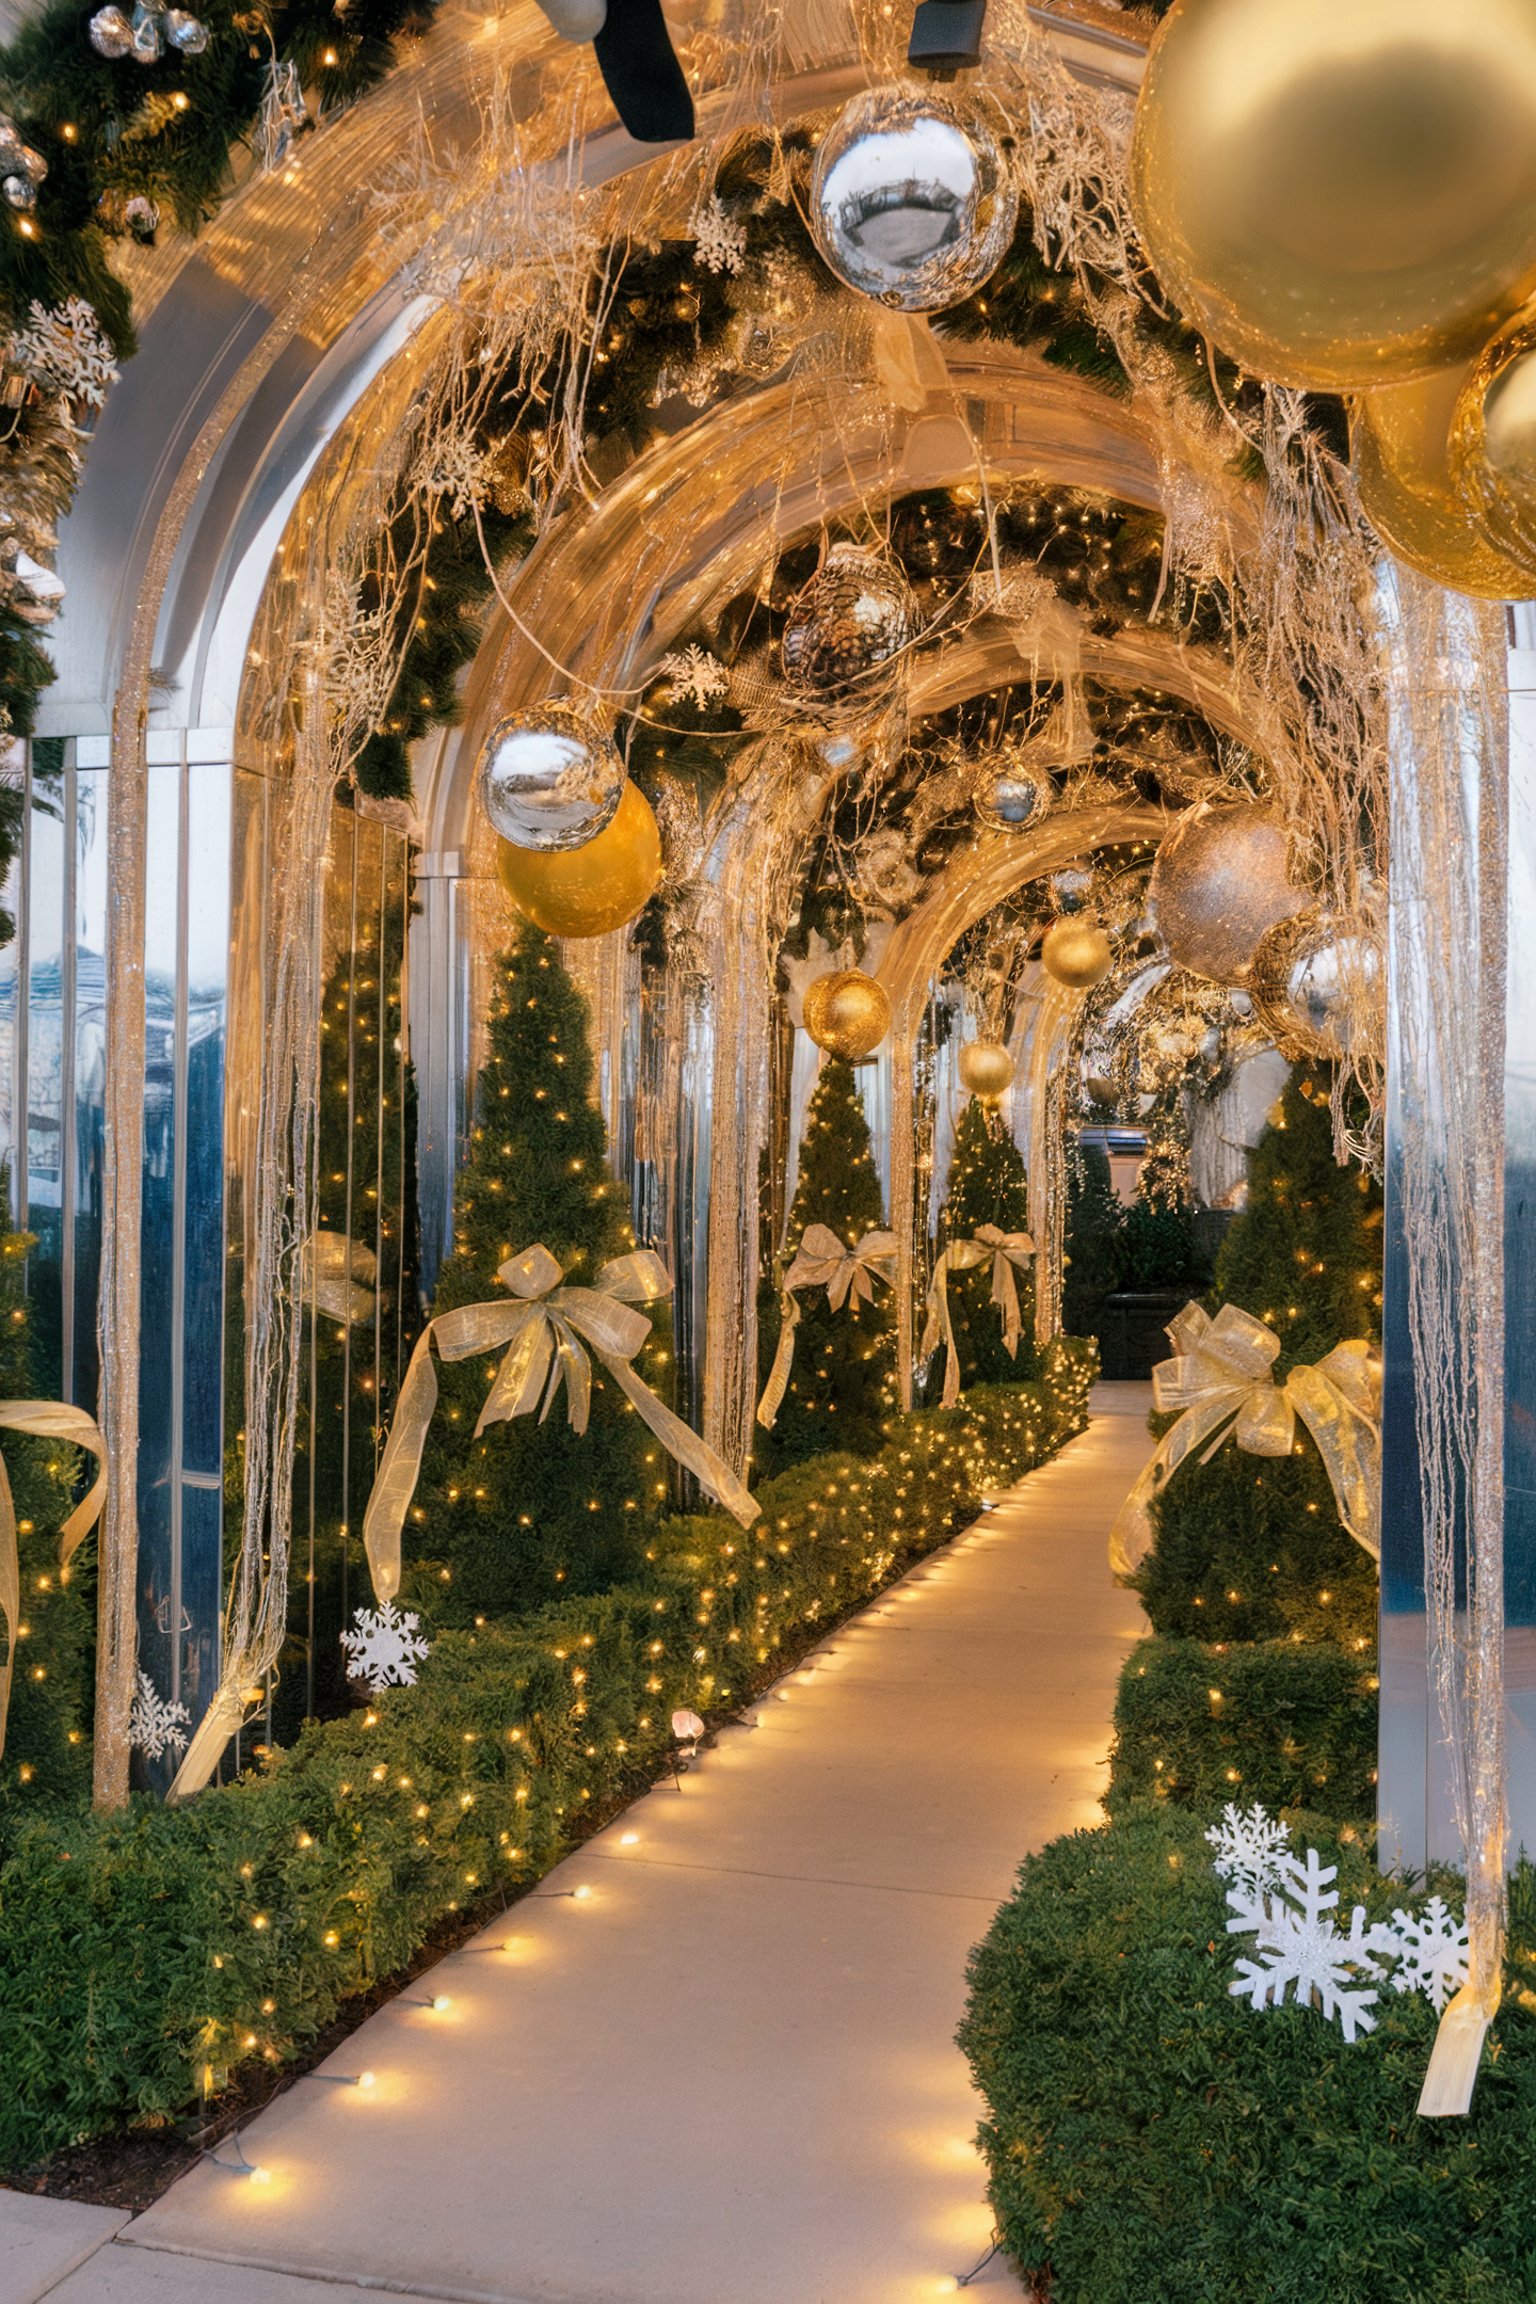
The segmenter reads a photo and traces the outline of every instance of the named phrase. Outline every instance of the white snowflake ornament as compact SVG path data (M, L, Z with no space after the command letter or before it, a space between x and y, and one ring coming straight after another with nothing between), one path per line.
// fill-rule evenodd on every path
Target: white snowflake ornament
M1213 1869L1219 1877L1254 1894L1275 1884L1281 1874L1280 1860L1290 1846L1290 1827L1271 1817L1260 1803L1241 1811L1234 1803L1227 1803L1220 1822L1205 1831L1206 1840L1213 1850Z
M1338 2021L1347 2042L1375 2028L1376 2019L1370 2012L1378 1997L1374 1989L1360 1989L1360 1977L1378 1980L1386 1973L1374 1956L1374 1935L1362 1906L1353 1907L1348 1935L1341 1935L1332 1916L1340 1898L1332 1887L1338 1867L1322 1865L1317 1849L1308 1849L1304 1861L1287 1851L1276 1859L1280 1877L1273 1891L1251 1891L1243 1887L1229 1888L1227 1900L1235 1915L1227 1924L1228 1932L1253 1934L1259 1958L1238 1960L1230 1994L1248 1998L1255 2010L1283 2005L1288 1989L1295 2005L1317 2005L1327 2021Z
M690 221L689 230L695 244L694 263L716 274L737 275L742 270L747 242L745 226L729 216L716 193L712 194L699 205Z
M388 1600L376 1612L361 1608L355 1614L352 1628L342 1633L341 1641L348 1658L348 1675L364 1680L375 1696L391 1686L413 1686L417 1679L417 1665L429 1654L430 1644L420 1633L420 1619L414 1612L400 1611Z
M1380 1923L1372 1933L1372 1946L1379 1954L1399 1962L1392 1979L1396 1992L1422 1991L1438 2015L1467 1978L1469 1970L1468 1930L1464 1919L1458 1921L1438 1895L1431 1898L1423 1914L1413 1915L1401 1908L1395 1909L1390 1923Z
M168 1753L178 1754L187 1746L190 1721L189 1709L180 1702L173 1703L161 1698L148 1674L142 1668L138 1671L135 1697L131 1708L129 1733L131 1746L150 1760L158 1760Z
M74 296L52 309L33 299L30 305L27 326L14 336L9 354L28 376L47 392L66 396L99 409L119 372L111 346L100 327L94 310L82 297Z
M729 675L726 668L710 653L694 643L679 652L671 652L662 658L659 668L660 673L669 680L676 696L701 708L726 693L729 687Z

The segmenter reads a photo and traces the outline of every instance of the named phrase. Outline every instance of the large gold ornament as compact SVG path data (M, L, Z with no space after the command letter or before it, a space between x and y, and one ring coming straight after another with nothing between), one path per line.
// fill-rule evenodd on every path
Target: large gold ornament
M832 271L854 292L909 314L947 310L970 296L996 269L1012 240L1018 207L1018 185L993 123L984 108L949 92L898 86L865 91L846 105L819 144L810 197L809 221L819 251Z
M1219 983L1241 982L1266 931L1302 908L1305 898L1289 879L1287 835L1281 822L1261 803L1245 802L1217 807L1198 807L1188 812L1161 842L1148 887L1160 933L1174 964Z
M969 1093L983 1100L1000 1098L1012 1084L1016 1069L1014 1059L1007 1047L995 1041L977 1040L966 1045L959 1053L958 1068L961 1083Z
M813 981L804 991L803 1014L807 1034L825 1052L849 1062L860 1062L874 1052L890 1028L892 1010L884 986L858 969L835 971Z
M655 816L641 791L626 781L614 820L581 847L566 852L542 853L497 841L496 868L506 892L520 913L549 934L575 938L603 935L632 921L654 892L662 876L662 850Z
M1278 925L1261 940L1248 981L1255 1014L1285 1055L1338 1062L1354 1053L1362 1038L1380 1039L1384 1028L1382 955L1374 939L1358 930L1337 925L1310 911Z
M1448 455L1451 476L1464 502L1473 510L1495 546L1509 554L1525 570L1526 594L1536 593L1536 303L1528 306L1494 336L1474 363L1459 394L1451 420Z
M1451 479L1450 429L1471 372L1464 363L1406 384L1371 393L1356 404L1350 444L1363 509L1383 541L1404 564L1433 581L1475 598L1524 599L1536 589L1531 572L1494 544Z
M1047 974L1064 987L1087 990L1102 981L1113 965L1113 949L1108 935L1095 921L1082 914L1059 918L1048 930L1041 946L1041 962Z
M1367 388L1470 357L1489 332L1536 288L1536 9L1519 0L1176 0L1154 38L1141 88L1132 158L1132 201L1138 225L1165 290L1222 347L1259 376L1316 390Z
M917 619L912 595L903 572L887 558L846 541L832 543L823 564L792 602L781 644L783 671L792 688L814 698L835 698L853 689L873 695L890 676L890 667L912 639Z

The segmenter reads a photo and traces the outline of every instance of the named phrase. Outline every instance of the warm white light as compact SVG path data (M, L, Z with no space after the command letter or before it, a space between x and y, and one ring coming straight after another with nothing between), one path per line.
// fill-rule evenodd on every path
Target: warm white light
M631 1830L624 1833L620 1836L620 1846L632 1846L638 1844L640 1836L636 1831Z
M590 1886L584 1884L576 1888L573 1892L574 1900L582 1901L590 1899L592 1892Z
M365 2069L357 2075L357 2083L358 2087L365 2090L372 2089L376 2084L376 2076L372 2070Z

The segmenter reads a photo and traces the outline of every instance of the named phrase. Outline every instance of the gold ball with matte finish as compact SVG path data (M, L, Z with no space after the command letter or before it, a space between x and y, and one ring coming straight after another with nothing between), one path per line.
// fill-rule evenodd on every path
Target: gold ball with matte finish
M1040 955L1045 972L1064 987L1086 990L1100 983L1113 966L1113 948L1106 932L1095 922L1081 914L1058 919L1045 934Z
M616 814L606 828L577 849L542 853L497 840L496 869L509 898L520 913L551 935L574 938L602 935L625 925L641 911L661 881L663 862L659 831L649 803L634 784L626 780Z
M1016 1066L1010 1051L1000 1043L988 1040L977 1040L967 1045L959 1052L958 1067L960 1081L968 1092L986 1102L1000 1098L1013 1082Z
M809 1037L825 1052L849 1062L861 1062L875 1051L891 1026L891 1006L884 987L858 969L831 972L809 984L803 999L804 1024Z
M1371 393L1356 403L1351 429L1351 448L1362 508L1385 545L1404 564L1430 580L1472 597L1499 600L1523 599L1536 595L1536 571L1497 545L1451 477L1451 433L1473 372L1465 363L1414 382Z
M1221 984L1241 983L1265 932L1304 907L1305 895L1290 880L1287 832L1278 818L1260 802L1191 809L1164 838L1154 863L1148 890L1159 932L1174 964Z
M1163 287L1191 320L1256 376L1316 390L1367 389L1472 357L1485 336L1536 290L1536 9L1522 0L1176 0L1153 40L1139 98L1131 166L1133 213Z

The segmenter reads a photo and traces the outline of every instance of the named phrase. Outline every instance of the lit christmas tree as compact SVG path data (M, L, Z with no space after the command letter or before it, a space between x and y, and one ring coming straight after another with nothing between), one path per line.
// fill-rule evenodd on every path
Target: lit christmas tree
M957 1126L941 1226L941 1241L970 1239L986 1224L1006 1233L1027 1233L1029 1220L1027 1176L1022 1156L998 1112L973 1096ZM1038 1356L1034 1340L1034 1288L1030 1273L1016 1271L1022 1329L1016 1357L1006 1351L1001 1311L991 1298L991 1264L948 1276L950 1313L960 1359L962 1384L1020 1382L1038 1375ZM942 1361L930 1381L930 1397L942 1377Z
M471 1436L499 1355L441 1366L439 1400L406 1533L406 1555L442 1565L420 1588L439 1621L521 1611L568 1593L601 1589L633 1570L643 1549L641 1530L670 1490L666 1454L594 1358L590 1422L584 1436L570 1429L564 1390L542 1423L534 1415L494 1424L477 1441ZM471 1152L456 1194L455 1247L440 1276L432 1313L506 1296L497 1269L509 1256L541 1243L559 1261L571 1283L592 1284L603 1264L634 1246L620 1187L608 1170L603 1120L592 1099L594 1073L584 1003L548 937L527 926L506 958L489 1025L489 1050L478 1084ZM664 1312L634 1364L654 1390L667 1397L669 1327Z
M1065 1216L1062 1327L1067 1335L1091 1338L1097 1333L1106 1300L1119 1285L1126 1212L1114 1190L1108 1158L1101 1146L1083 1145L1069 1164L1068 1196Z
M834 1313L823 1290L804 1290L788 1387L772 1433L759 1435L759 1459L770 1473L829 1449L872 1455L881 1446L883 1424L894 1404L894 1311L890 1287L876 1281L872 1303L847 1302ZM871 1152L870 1135L851 1065L831 1059L824 1066L809 1108L785 1253L786 1268L810 1224L822 1223L850 1248L885 1221L881 1189ZM778 1332L770 1318L770 1337Z

